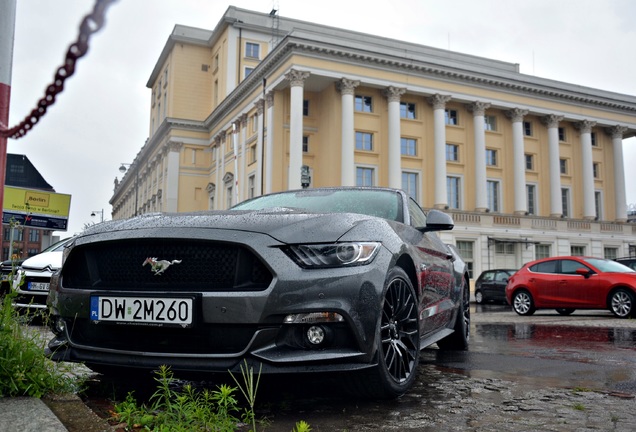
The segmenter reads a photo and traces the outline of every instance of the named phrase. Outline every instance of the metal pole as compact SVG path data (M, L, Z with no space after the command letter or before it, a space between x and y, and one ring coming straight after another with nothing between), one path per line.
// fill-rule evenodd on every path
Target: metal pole
M0 122L2 129L8 129L9 121L9 116L11 80L14 40L15 34L16 0L0 0ZM2 183L0 189L0 220L2 220L2 215L4 200L4 185L6 177L7 145L7 138L0 136L0 180ZM0 228L0 245L2 245L2 240L3 230Z

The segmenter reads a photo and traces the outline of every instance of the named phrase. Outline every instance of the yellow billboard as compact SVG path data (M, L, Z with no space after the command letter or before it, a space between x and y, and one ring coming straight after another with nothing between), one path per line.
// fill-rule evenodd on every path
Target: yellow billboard
M19 223L23 225L55 230L66 230L69 216L70 208L71 195L57 193L39 190L36 190L5 186L4 191L3 214L3 223L8 223L12 217Z

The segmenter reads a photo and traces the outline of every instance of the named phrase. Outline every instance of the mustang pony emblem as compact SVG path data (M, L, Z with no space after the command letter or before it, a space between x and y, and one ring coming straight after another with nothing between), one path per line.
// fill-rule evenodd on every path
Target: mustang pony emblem
M146 266L145 265L150 263L152 272L156 275L162 274L169 266L173 264L177 264L181 263L181 260L174 260L170 261L166 260L159 260L155 257L149 257L143 262L142 266Z

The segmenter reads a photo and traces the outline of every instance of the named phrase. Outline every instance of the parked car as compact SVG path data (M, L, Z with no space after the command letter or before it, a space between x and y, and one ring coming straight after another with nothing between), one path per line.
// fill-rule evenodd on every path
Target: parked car
M620 319L635 316L636 288L636 271L612 260L591 257L563 256L542 259L526 264L510 278L506 290L507 301L519 315L531 315L538 309L555 308L561 315L569 315L577 309L607 309Z
M633 269L634 270L636 270L636 257L621 257L623 258L618 258L614 259L615 261L627 266Z
M48 301L54 335L46 352L52 360L81 362L98 372L117 373L127 370L151 370L165 364L176 372L238 372L244 361L263 373L346 371L355 392L372 397L393 398L405 393L414 382L421 349L435 343L443 350L467 349L470 324L468 276L465 263L437 237L436 231L453 229L452 217L434 209L426 213L401 190L381 188L324 188L282 192L254 198L225 211L170 214L147 214L127 220L115 220L92 226L76 237L66 251L63 267L53 278Z
M50 246L38 254L26 259L20 264L13 281L13 285L18 294L13 303L15 307L27 309L40 310L45 310L47 297L49 290L50 280L53 273L61 267L64 247L68 244L71 238L67 238L59 241Z
M475 282L475 289L474 294L476 303L481 304L488 302L497 302L506 303L505 289L509 278L518 270L514 269L492 269L483 271Z
M19 267L25 259L20 259L18 260L5 260L0 263L0 296L9 293L11 286L11 282L13 279L13 275L17 272Z

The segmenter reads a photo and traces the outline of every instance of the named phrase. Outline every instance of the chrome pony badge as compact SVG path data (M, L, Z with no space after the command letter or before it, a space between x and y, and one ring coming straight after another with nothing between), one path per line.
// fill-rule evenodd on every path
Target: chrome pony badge
M177 264L181 263L181 260L174 260L170 261L166 260L159 260L155 257L149 257L143 262L142 267L149 263L151 266L151 271L156 275L161 275L170 265Z

